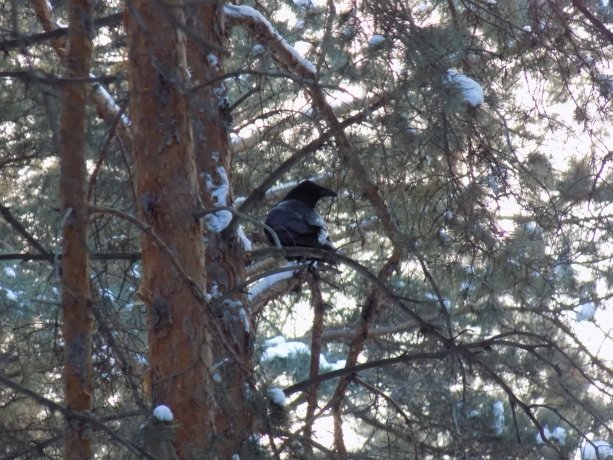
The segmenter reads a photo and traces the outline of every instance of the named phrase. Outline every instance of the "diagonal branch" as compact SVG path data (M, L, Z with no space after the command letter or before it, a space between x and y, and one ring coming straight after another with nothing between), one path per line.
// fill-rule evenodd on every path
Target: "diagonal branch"
M131 451L144 458L151 459L155 458L130 441L124 438L118 434L101 421L83 412L78 412L72 411L61 405L51 400L44 397L32 390L14 381L4 374L0 372L0 383L16 392L24 395L39 404L53 411L59 412L67 418L79 420L87 422L96 428L106 433L110 438L115 440L126 447Z
M150 225L133 216L121 211L111 208L90 206L89 211L92 218L104 214L114 216L130 223L138 228L149 237L168 258L172 266L187 284L195 298L205 307L209 310L213 317L217 317L214 312L213 305L210 301L210 297L189 275L179 261L178 261L170 247L158 236ZM237 364L242 366L247 365L226 342L222 340L226 350L232 358ZM213 328L212 332L216 333L218 337L224 337L218 321L212 321Z
M130 121L123 113L122 109L116 104L114 100L108 92L100 83L96 82L91 85L90 97L100 117L105 121L108 126L116 126L117 130L117 134L125 150L132 153L132 137L129 129L130 125ZM63 30L54 19L51 4L46 0L32 0L33 8L45 32L49 34L52 46L62 61L66 59L66 48L67 50L66 37L67 33L57 31ZM109 20L111 25L120 20L121 15L116 19L113 14L113 19Z
M352 366L339 369L321 374L290 386L283 390L287 397L297 392L306 391L311 387L339 377L351 377L358 373L366 370L390 366L402 363L410 363L414 361L424 361L444 359L454 351L450 349L444 349L434 352L425 352L407 353L394 357L370 361ZM475 344L474 347L479 346Z
M573 6L579 10L588 20L601 34L605 36L608 41L613 45L613 32L608 29L583 3L581 0L572 0Z
M26 36L20 35L13 39L1 41L0 44L0 51L6 52L12 49L21 48L48 41L66 37L68 32L68 27L59 27L54 29L41 33ZM122 21L123 13L115 13L104 17L93 19L93 28L97 29L104 27L110 27L119 25Z
M303 147L277 167L239 206L239 211L246 212L252 208L259 202L263 200L267 190L271 188L278 179L301 161L321 148L331 139L347 128L363 121L374 111L382 107L388 101L382 97L377 100L360 112L339 122L337 126L330 128L315 139Z
M53 254L38 242L38 240L32 236L18 220L14 217L9 208L6 207L0 204L0 213L9 224L27 241L36 249L38 250L44 259L52 261L53 259Z

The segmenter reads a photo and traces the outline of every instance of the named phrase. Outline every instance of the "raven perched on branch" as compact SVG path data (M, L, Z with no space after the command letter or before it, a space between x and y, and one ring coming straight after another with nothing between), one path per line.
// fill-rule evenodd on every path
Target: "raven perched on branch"
M326 224L320 214L316 211L315 206L320 199L326 197L337 197L336 193L309 180L305 180L293 189L274 207L270 210L264 222L275 231L282 246L287 247L308 247L335 251L330 241ZM275 244L272 236L266 231L270 243Z

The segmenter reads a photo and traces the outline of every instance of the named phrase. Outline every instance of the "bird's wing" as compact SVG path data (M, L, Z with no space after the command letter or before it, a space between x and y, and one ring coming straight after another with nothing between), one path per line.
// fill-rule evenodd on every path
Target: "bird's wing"
M273 228L284 228L300 234L307 234L311 232L314 219L310 214L311 209L300 202L293 201L284 201L271 209L266 219L266 223Z
M324 247L332 247L329 237L328 229L326 224L324 220L318 212L314 209L309 213L305 216L306 220L316 237L319 244Z
M332 248L328 235L327 227L324 220L315 209L298 200L285 200L280 203L271 210L268 215L265 222L268 225L276 232L282 245L287 246L300 246Z

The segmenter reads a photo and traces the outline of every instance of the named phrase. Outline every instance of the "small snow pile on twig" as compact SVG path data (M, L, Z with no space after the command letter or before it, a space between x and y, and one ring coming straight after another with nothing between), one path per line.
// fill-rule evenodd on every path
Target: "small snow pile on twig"
M267 361L271 360L275 358L287 358L291 355L300 354L309 354L310 352L309 347L305 344L301 342L293 341L288 342L284 341L275 345L269 347L262 353L261 361Z
M5 287L1 287L0 285L0 291L4 291L7 298L9 300L13 301L17 301L18 297L17 293Z
M245 233L242 225L237 226L237 237L238 235L240 242L241 240L242 247L245 252L250 252L252 249L252 243L246 235Z
M284 391L279 388L275 387L267 390L268 395L274 404L281 406L285 405L286 401L286 397Z
M546 440L552 439L557 441L561 445L565 445L566 440L567 436L566 429L562 427L558 426L552 431L549 430L548 426L543 427L544 440L540 431L537 431L536 436L535 435L537 445L541 445L545 443L545 439Z
M310 355L310 348L304 343L296 341L288 341L282 336L277 336L267 340L263 343L264 351L261 357L261 362L269 361L276 358L287 358L293 355L300 354ZM329 362L323 354L320 354L319 359L320 368L329 371L337 370L344 368L346 364L346 360L339 360L335 362Z
M346 364L346 360L339 360L335 362L328 362L324 355L320 353L320 368L326 371L332 371L341 369L345 368Z
M100 84L95 83L92 87L94 94L98 97L103 100L107 110L114 114L121 114L120 121L122 126L125 128L129 127L131 125L131 121L127 115L123 113L121 107L117 105L114 99L108 91ZM96 78L93 74L89 74L90 78Z
M581 450L582 460L592 460L605 459L613 455L613 449L609 443L601 440L586 442L583 446Z
M493 403L494 423L494 430L496 435L498 436L502 435L504 428L505 419L504 410L504 405L502 401L498 400Z
M288 279L293 277L295 271L289 270L285 271L281 271L267 276L261 279L252 285L249 289L248 294L248 298L250 301L269 289L273 288L276 284L283 280ZM286 266L290 266L289 262Z
M575 308L576 318L577 322L587 321L592 320L594 316L596 311L596 305L592 302L587 302L582 304Z
M556 439L557 439L560 444L561 445L565 445L567 436L567 433L565 428L559 426L557 427L556 427L552 433L552 436Z
M450 85L457 87L460 91L465 101L472 107L477 107L484 103L484 94L482 86L479 83L463 74L458 73L449 69L444 77L444 83Z
M257 43L255 44L254 44L250 52L251 55L254 56L258 56L262 55L266 51L266 47L264 45Z
M164 405L159 405L154 409L153 413L154 417L158 420L165 422L172 421L174 417L172 412L168 406Z
M375 47L379 46L385 41L385 37L382 35L378 34L374 34L368 41L368 45L371 47Z

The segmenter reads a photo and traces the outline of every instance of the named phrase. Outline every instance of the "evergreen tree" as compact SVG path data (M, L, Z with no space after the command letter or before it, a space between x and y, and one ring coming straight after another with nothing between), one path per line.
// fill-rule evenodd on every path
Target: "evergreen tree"
M425 1L341 2L272 0L235 5L97 1L92 14L93 59L90 76L79 74L77 82L65 71L88 63L67 46L71 1L0 4L2 65L0 84L0 214L0 447L2 458L69 457L62 440L77 418L97 458L595 458L613 455L612 381L610 214L612 57L611 6L605 1ZM88 281L93 324L91 347L70 348L71 325L61 302L70 291L63 267L69 260L63 188L66 141L78 139L79 126L68 127L61 88L87 89L84 193L90 208ZM269 248L262 224L267 211L304 177L338 191L339 199L319 204L338 252L335 266L287 262L285 256L317 255L317 250ZM73 407L64 388L77 353L91 359L91 409Z

